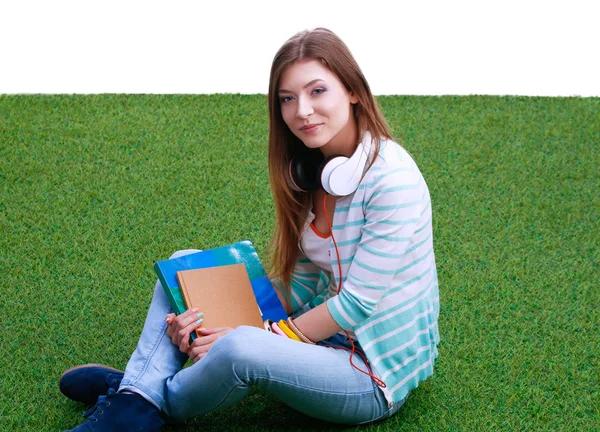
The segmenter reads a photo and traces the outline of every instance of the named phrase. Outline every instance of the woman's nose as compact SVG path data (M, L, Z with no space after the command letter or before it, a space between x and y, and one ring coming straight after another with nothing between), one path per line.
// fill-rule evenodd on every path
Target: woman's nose
M314 113L314 110L310 101L305 98L301 97L298 99L297 110L297 116L301 118L305 118L309 116Z

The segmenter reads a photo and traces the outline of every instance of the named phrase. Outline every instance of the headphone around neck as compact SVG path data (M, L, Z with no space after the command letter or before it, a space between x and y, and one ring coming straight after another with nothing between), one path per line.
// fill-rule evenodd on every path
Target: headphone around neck
M299 192L309 192L322 188L327 193L334 196L346 196L356 191L360 183L369 154L371 138L368 133L358 145L354 153L350 158L340 155L335 155L325 158L320 151L309 152L296 156L290 161L288 178L290 187Z

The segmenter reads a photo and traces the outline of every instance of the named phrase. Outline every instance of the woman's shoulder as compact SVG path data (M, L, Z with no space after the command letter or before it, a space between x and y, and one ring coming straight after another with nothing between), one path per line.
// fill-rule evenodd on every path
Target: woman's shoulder
M412 157L405 148L393 140L385 139L381 139L379 151L377 156L363 178L363 182L367 188L374 188L387 187L391 185L413 184L422 177L419 168Z

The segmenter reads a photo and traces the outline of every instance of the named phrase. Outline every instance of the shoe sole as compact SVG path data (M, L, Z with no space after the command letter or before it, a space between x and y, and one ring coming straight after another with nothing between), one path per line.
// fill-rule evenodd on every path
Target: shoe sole
M65 376L70 373L80 369L94 367L104 368L112 371L118 373L124 373L124 371L105 365L101 364L83 364L85 365L81 365L70 368L64 371L61 376L59 380L60 381Z

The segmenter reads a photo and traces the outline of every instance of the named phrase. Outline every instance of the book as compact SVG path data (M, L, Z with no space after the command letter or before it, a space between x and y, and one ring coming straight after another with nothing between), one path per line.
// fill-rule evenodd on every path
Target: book
M252 243L248 239L230 245L202 251L166 260L159 261L154 264L154 269L169 300L171 307L176 314L184 313L187 308L177 280L177 272L236 264L244 264L256 302L261 312L263 321L269 319L276 321L287 319L287 315L280 301L274 288L265 272L264 268Z
M177 279L187 307L190 308L195 307L204 313L202 326L206 328L228 327L235 328L240 325L247 325L264 328L262 315L256 299L244 264L233 264L229 265L182 271L177 272Z

